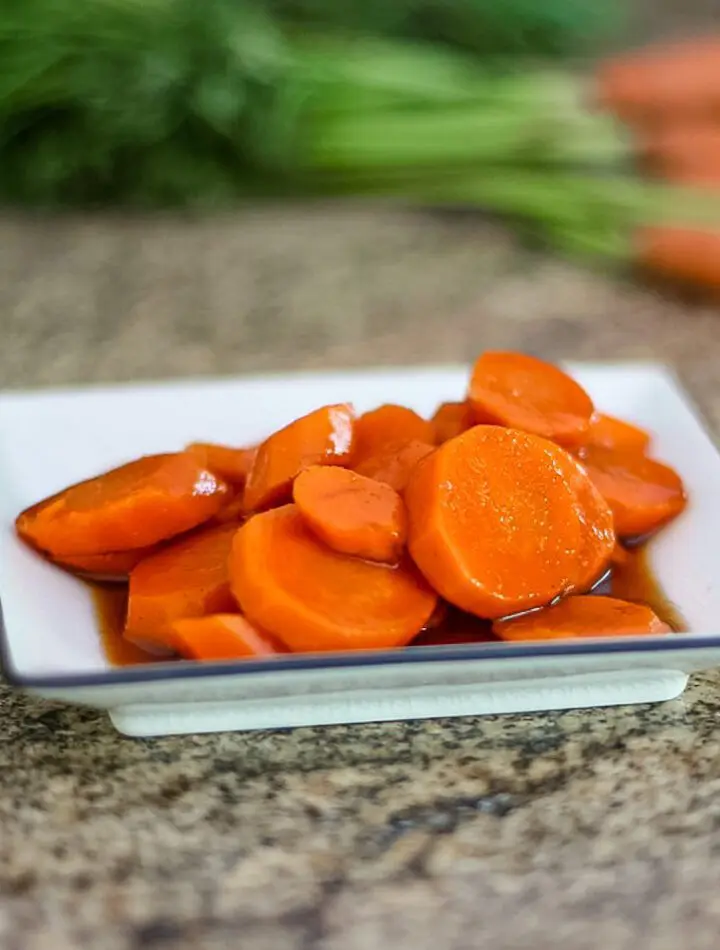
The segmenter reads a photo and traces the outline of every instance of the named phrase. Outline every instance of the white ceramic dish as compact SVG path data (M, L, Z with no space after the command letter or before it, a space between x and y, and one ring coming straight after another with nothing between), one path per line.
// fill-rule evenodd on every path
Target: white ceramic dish
M177 448L194 439L251 443L296 416L326 403L350 399L360 411L386 401L398 401L429 415L439 401L461 397L468 379L466 366L286 376L4 394L0 396L0 586L4 619L2 650L4 673L11 682L41 696L108 709L116 728L134 736L543 710L671 700L683 691L689 672L720 665L720 587L715 559L720 528L720 457L670 371L655 364L570 365L603 410L623 416L654 431L656 454L677 467L686 480L692 502L685 513L653 542L652 567L669 598L678 605L693 633L660 638L414 648L388 653L285 657L277 660L213 664L174 663L111 668L101 650L91 599L84 584L45 563L17 541L11 524L18 511L67 485L139 455Z

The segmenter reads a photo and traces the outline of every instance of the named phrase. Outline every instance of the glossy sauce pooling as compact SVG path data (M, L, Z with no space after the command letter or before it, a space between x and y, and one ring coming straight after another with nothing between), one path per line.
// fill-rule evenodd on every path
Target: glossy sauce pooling
M647 546L643 545L628 550L626 561L614 566L609 576L596 586L592 593L614 596L626 600L645 603L677 633L687 628L678 610L667 598L650 569ZM167 663L167 658L152 655L125 640L122 635L127 607L127 588L123 585L94 585L92 589L105 653L112 665L125 666L163 661ZM440 618L437 625L419 634L414 643L418 645L435 645L494 640L489 623L449 607L445 616Z

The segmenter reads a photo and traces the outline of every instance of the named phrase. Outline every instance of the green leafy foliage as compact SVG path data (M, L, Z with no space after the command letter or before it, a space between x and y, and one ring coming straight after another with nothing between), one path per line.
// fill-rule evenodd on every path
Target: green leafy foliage
M589 0L341 0L261 0L268 9L284 18L325 28L353 29L377 35L442 42L475 53L496 56L576 56L594 48L617 33L621 22L620 7L611 2L593 2Z
M249 195L335 189L317 170L390 165L397 168L447 161L436 135L444 129L456 129L451 155L481 160L488 151L482 109L492 109L493 77L474 61L441 44L416 45L381 39L401 35L436 37L483 52L558 51L570 47L610 4L588 4L586 0L392 0L118 0L0 0L0 202L38 205L132 204L141 206L222 205ZM512 103L506 118L496 121L496 140L488 143L493 158L506 153L517 138L518 112ZM393 155L392 130L396 122L417 137L417 152L410 140ZM321 36L291 27L301 21L337 30ZM468 146L462 146L462 124L475 109ZM353 38L353 28L376 37Z

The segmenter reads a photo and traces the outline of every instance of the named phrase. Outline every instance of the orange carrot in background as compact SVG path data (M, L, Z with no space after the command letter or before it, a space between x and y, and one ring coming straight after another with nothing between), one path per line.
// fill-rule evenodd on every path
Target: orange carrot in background
M466 401L461 402L445 402L440 405L433 416L431 421L434 428L435 437L433 441L439 445L465 431L476 423L471 405Z
M611 508L617 535L623 538L631 538L651 533L677 516L686 506L686 493L680 476L670 467L632 451L620 451L595 447L590 447L583 452L582 463L592 480Z
M372 563L335 552L317 540L307 527L296 505L287 505L255 516L239 529L234 539L230 567L232 589L243 612L253 624L282 640L292 651L319 652L338 650L383 649L405 645L421 630L433 611L437 598L410 563L392 567Z
M591 399L580 385L556 366L524 354L508 352L486 352L475 362L469 388L468 399L479 421L493 423L533 433L569 446L579 445L587 432L594 409Z
M495 426L477 426L435 450L417 466L405 493L409 522L409 551L425 576L444 599L470 613L492 619L546 604L561 594L587 590L608 565L615 542L611 511L582 467L563 448L531 434Z
M648 433L639 427L618 418L601 413L597 413L592 417L588 431L583 441L586 446L593 446L610 449L636 451L643 453L647 450L650 442L650 437ZM582 447L579 453L582 457Z
M624 601L610 597L594 595L569 597L552 606L506 620L496 621L493 625L493 632L503 640L518 641L623 636L656 635L671 632L670 627L659 619L648 606Z
M190 451L141 458L94 478L75 485L22 513L16 520L17 533L31 545L58 557L114 552L148 546L193 528L210 518L219 511L228 493L227 485L213 474Z
M247 511L254 511L289 500L291 495L292 481L301 471L313 465L344 465L349 462L354 442L355 422L353 408L347 404L335 404L318 409L296 420L272 435L259 446L254 462L247 479L244 498Z
M434 450L435 446L424 442L414 440L403 444L387 445L376 454L368 457L356 464L355 471L359 474L377 481L385 483L399 493L404 492L414 469L419 462Z
M355 444L352 457L352 465L355 469L367 459L386 452L388 448L397 446L413 441L434 444L435 430L433 424L409 408L394 404L384 404L376 409L365 413L357 419L355 431Z
M397 492L388 485L337 467L317 466L306 470L297 477L293 486L293 499L308 526L317 537L335 551L383 563L394 564L399 560L406 540L406 515L403 501Z
M668 226L641 229L636 235L635 258L640 268L649 274L667 281L706 291L716 296L720 291L720 230L708 230Z
M657 45L607 59L597 69L595 78L596 98L600 105L620 117L633 123L655 118L686 120L697 117L716 117L720 109L720 36L710 36Z
M242 658L275 656L280 652L286 652L283 647L268 636L255 629L241 614L213 614L204 617L176 620L171 624L172 640L180 655L188 659L211 661L216 661Z
M241 448L234 448L212 443L198 443L190 443L187 449L202 459L205 466L230 485L244 485L257 453L257 447Z
M230 591L228 560L237 525L230 525L202 529L188 537L174 543L139 564L130 574L128 609L125 637L135 642L156 643L169 648L175 648L171 625L177 620L217 613L233 613L238 609Z
M695 180L699 182L705 180L707 184L717 184L720 180L720 124L710 120L700 123L679 122L647 134L640 147L649 169L654 171L672 180ZM720 105L717 113L720 118Z

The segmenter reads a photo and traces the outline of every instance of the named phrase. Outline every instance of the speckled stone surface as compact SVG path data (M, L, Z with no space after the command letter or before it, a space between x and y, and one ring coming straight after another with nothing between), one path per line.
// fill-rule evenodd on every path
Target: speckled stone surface
M117 737L102 714L41 703L0 688L0 947L6 950L247 948L251 950L532 950L677 950L716 950L720 928L720 731L720 676L697 676L682 699L661 706L540 715L136 741ZM0 379L10 387L288 368L466 359L485 346L518 347L551 357L671 359L714 427L720 426L720 309L683 306L644 289L520 252L502 230L470 216L430 217L389 211L316 208L255 213L213 222L0 219Z

